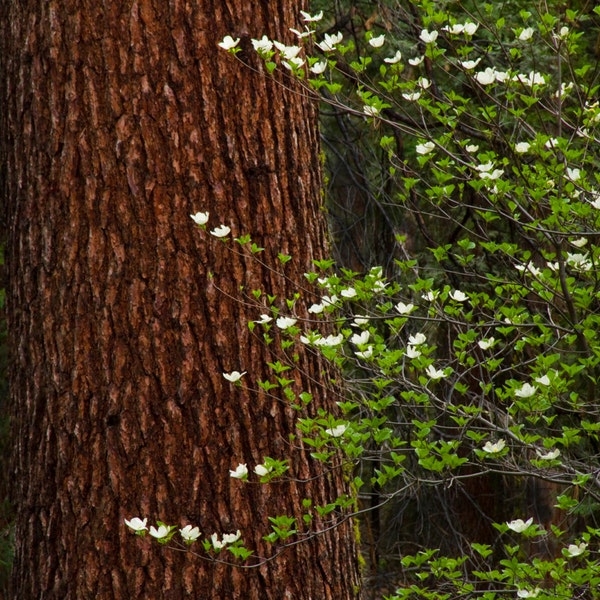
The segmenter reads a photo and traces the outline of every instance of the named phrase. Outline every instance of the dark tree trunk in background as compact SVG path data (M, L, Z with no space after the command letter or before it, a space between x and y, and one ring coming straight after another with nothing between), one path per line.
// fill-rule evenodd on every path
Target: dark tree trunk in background
M245 370L249 388L265 377L269 352L250 335L245 322L260 315L225 295L262 287L282 299L295 289L255 263L227 252L222 242L195 229L189 213L210 210L210 229L225 222L236 236L247 233L267 249L267 262L280 251L293 255L286 272L296 282L324 252L323 221L319 211L320 183L315 109L289 80L281 87L264 76L259 60L249 51L242 55L255 69L246 68L216 45L228 33L240 38L246 51L253 36L295 41L288 28L300 26L296 1L126 0L115 2L27 0L2 3L2 90L4 154L6 158L5 211L8 225L9 319L12 359L13 500L17 511L13 597L21 599L237 598L337 600L356 597L357 569L353 531L348 523L309 542L293 547L259 569L245 570L211 563L131 535L122 519L137 516L199 526L205 536L241 530L248 546L261 549L268 514L299 514L301 498L313 497L315 504L329 502L345 489L340 475L317 478L319 465L289 446L295 416L285 402L234 387L223 379L222 371ZM291 475L311 482L257 486L229 478L229 470L244 461L251 467L267 457L291 457ZM324 366L301 352L298 364L306 379L297 383L314 393L317 405L330 409L334 401L307 376L320 376Z

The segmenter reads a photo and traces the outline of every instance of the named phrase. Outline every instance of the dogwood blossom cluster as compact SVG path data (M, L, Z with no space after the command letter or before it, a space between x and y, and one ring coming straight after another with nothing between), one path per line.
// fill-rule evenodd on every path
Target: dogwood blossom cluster
M469 36L473 36L477 31L479 27L479 23L469 22L463 23L465 24L456 23L451 26L445 26L441 29L447 32L452 35L459 35L463 34Z
M549 18L540 27L525 10L503 30L503 21L475 23L475 13L462 18L453 13L425 20L412 34L412 43L387 29L368 29L359 52L355 40L330 25L319 25L323 15L301 14L303 25L291 30L294 43L283 43L264 36L251 42L270 70L284 66L310 91L326 89L325 97L338 111L344 111L379 142L387 158L384 168L398 197L385 198L394 209L417 215L428 252L411 254L414 240L395 229L394 263L385 274L379 266L360 276L335 267L313 279L319 293L307 297L308 319L297 316L282 303L272 306L258 303L254 322L268 341L270 332L285 340L287 353L321 354L350 372L350 384L337 403L341 413L320 411L315 418L299 418L299 429L315 460L329 461L336 450L351 461L375 458L372 484L392 488L394 478L411 491L411 482L424 479L445 485L464 463L475 473L523 471L522 478L541 476L565 485L582 468L567 470L572 447L584 457L585 437L598 435L594 418L583 419L581 428L565 426L566 414L586 414L582 380L596 380L588 359L598 354L593 341L597 292L597 216L600 206L590 149L597 145L600 108L583 70L576 75L567 60L579 33ZM233 479L270 481L277 468L268 460L260 464L241 463L228 472ZM513 532L527 538L560 533L544 531L530 517L495 524L502 533ZM534 577L506 578L507 594L523 599L541 594ZM300 392L281 377L260 383L301 411ZM588 531L579 542L562 546L562 563L579 564L589 547ZM556 499L561 510L577 511L580 500L566 492ZM218 46L233 54L238 51L238 38L228 35ZM536 60L543 48L556 49L558 61ZM352 71L359 84L350 92L339 82ZM208 223L208 212L190 216L201 229ZM247 372L233 371L222 376L237 384ZM230 228L222 224L207 234L229 236ZM508 40L500 53L493 49L498 40ZM441 228L428 230L429 219ZM488 548L478 548L485 560Z
M213 548L218 551L224 548L228 545L232 544L239 540L241 536L240 529L236 533L224 534L220 540L218 534L216 533L211 534L210 539Z
M174 532L178 529L180 537L186 545L190 545L199 540L201 533L199 527L188 524L181 528L160 523L155 526L146 527L147 518L142 519L138 517L123 520L127 526L138 535L143 535L148 531L151 536L160 543L166 543L171 541ZM212 533L207 545L217 552L228 546L234 544L240 540L241 536L241 531L239 530L235 533L224 533L220 539L217 533Z
M189 215L192 219L198 226L203 228L208 222L209 218L209 212L199 212ZM223 238L229 235L231 229L228 225L221 224L210 231L211 235L212 235L218 238Z
M253 470L254 474L261 478L261 481L266 481L271 479L272 477L281 475L288 470L287 461L276 460L269 457L264 457L264 462L256 465ZM230 478L239 479L243 481L248 481L249 473L249 469L246 463L239 463L235 469L229 471Z
M145 535L146 531L154 538L159 541L164 541L170 538L172 533L177 527L167 525L163 523L158 523L156 527L152 525L148 529L147 524L148 518L142 519L138 517L134 517L130 519L124 519L125 524L138 535ZM200 534L199 528L191 525L187 525L179 530L181 537L185 543L191 543L195 541L199 538Z

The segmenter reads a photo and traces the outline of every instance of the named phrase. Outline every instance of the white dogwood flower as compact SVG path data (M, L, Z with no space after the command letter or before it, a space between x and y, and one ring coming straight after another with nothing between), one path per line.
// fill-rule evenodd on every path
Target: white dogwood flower
M407 357L412 359L414 358L418 358L422 353L413 346L412 345L408 345L406 349L405 353Z
M280 52L283 58L287 60L290 60L296 57L301 52L302 48L298 46L287 46L279 41L274 41L274 45Z
M143 519L143 520L137 517L135 517L130 520L124 519L125 524L131 529L136 532L144 531L148 529L146 525L147 523L147 518Z
M350 339L350 342L356 345L362 345L366 344L369 340L370 336L370 332L367 330L365 330L359 334L353 334Z
M408 344L413 345L413 346L420 345L425 343L427 338L426 337L423 333L419 332L417 333L409 336Z
M348 426L344 424L340 424L330 429L325 429L325 433L332 437L337 438L342 436L348 428Z
M409 314L415 309L415 305L411 303L405 304L407 303L399 302L400 303L396 304L394 308L402 315Z
M342 343L344 339L343 334L336 335L329 335L326 337L322 337L315 340L314 344L318 346L332 347L338 345Z
M185 527L179 530L182 537L186 542L192 542L198 539L200 532L198 527L194 527L191 525L186 525Z
M441 379L447 377L446 373L442 370L436 369L433 365L429 365L426 369L426 373L429 378L433 380L436 380Z
M272 470L272 467L267 467L263 464L260 464L255 466L254 471L255 474L261 477L268 475Z
M464 25L459 23L457 23L451 26L443 26L442 30L447 32L452 35L460 35L464 30Z
M546 81L544 76L538 72L531 71L527 74L519 73L513 76L512 79L513 81L517 81L523 84L531 87L535 85L545 85Z
M198 212L190 216L195 223L200 226L205 225L208 221L209 216L209 212Z
M484 452L492 454L499 453L504 449L506 445L505 440L500 439L495 442L488 441L482 448Z
M579 543L578 545L574 544L570 544L565 550L566 555L569 557L575 557L580 555L584 553L588 545L584 542Z
M530 263L526 265L515 265L515 269L518 271L523 272L528 272L533 276L538 278L541 274L541 270L537 267L531 263Z
M310 15L309 13L304 11L300 11L300 13L303 19L303 21L308 22L315 22L320 21L323 17L323 10L318 13L314 15Z
M457 302L462 302L466 301L468 298L466 294L459 290L455 290L451 292L450 291L449 295L451 299Z
M563 82L561 84L560 89L557 90L554 94L556 98L560 98L568 94L574 87L574 83L572 81L567 83Z
M398 50L393 57L390 57L384 58L384 62L390 64L394 64L398 63L401 59L402 57L401 52L402 51Z
M505 172L501 169L496 169L491 172L481 172L480 174L480 178L483 179L495 180L501 177L504 173Z
M467 70L471 70L475 68L479 63L481 59L482 58L478 58L474 60L461 61L461 63L460 63L463 68Z
M229 227L225 225L220 225L220 226L214 229L210 232L213 236L220 238L227 236L230 232L231 231L230 227Z
M526 382L519 389L515 390L515 396L522 398L527 398L531 397L536 393L538 388Z
M521 41L529 41L532 37L534 33L534 31L532 27L527 27L522 30L517 38Z
M352 324L356 326L361 326L367 324L369 321L369 317L365 315L355 315Z
M232 544L236 542L241 536L241 531L239 530L238 529L236 533L227 534L223 534L223 543L226 544Z
M294 326L297 321L297 319L289 317L281 317L277 318L276 323L277 327L283 330L288 329L288 328Z
M478 341L478 345L482 350L486 350L492 347L495 341L495 337L492 337Z
M282 63L283 66L292 71L301 67L305 64L305 60L299 57L295 57L288 60L283 60Z
M517 590L517 598L536 598L539 594L541 590L539 589L541 588L534 588L533 590L521 589Z
M547 386L550 385L551 381L548 375L549 374L543 374L545 375L535 378L535 381L541 385Z
M240 40L240 38L235 39L235 40L229 35L228 35L224 37L222 41L218 43L218 46L225 50L229 50L235 48L238 44Z
M364 351L356 351L355 354L358 358L367 359L372 357L373 355L373 346L369 345L367 349Z
M310 67L310 71L315 74L318 75L323 73L326 69L328 64L326 60L321 61L317 62Z
M380 36L369 38L369 43L372 47L377 48L382 47L385 42L385 34L378 35Z
M259 40L257 39L252 39L251 42L255 50L260 54L265 54L271 51L273 46L273 42L265 35Z
M410 102L416 101L420 98L421 94L420 92L414 92L412 93L403 93L402 95L404 99Z
M315 30L309 30L308 28L303 31L300 31L296 29L292 28L288 29L293 33L300 39L307 37L308 37L314 33L315 33Z
M435 143L431 141L429 141L421 144L417 144L415 148L416 152L421 155L425 155L431 152L435 149Z
M342 41L343 35L339 32L336 34L331 35L326 33L322 42L316 44L322 51L326 52L330 52L334 50L336 45Z
M423 43L430 44L435 43L439 34L439 32L434 30L435 31L429 31L425 29L424 28L421 32L419 37L421 41L425 42Z
M592 268L592 264L587 253L571 253L567 252L566 262L571 266L582 271L587 271Z
M334 306L339 299L337 295L334 294L330 296L323 296L321 301L324 306Z
M496 70L490 67L487 67L484 71L480 71L475 74L475 79L482 85L490 85L496 82Z
M490 162L480 164L475 167L477 171L482 172L488 172L494 167L494 163L490 161Z
M230 477L240 479L244 479L246 478L248 474L248 470L247 465L246 463L239 463L235 470L230 470Z
M561 453L559 449L554 449L547 452L542 452L536 449L536 454L540 460L553 460L557 459L560 455Z
M517 519L506 523L509 529L517 533L521 533L530 527L533 522L533 518L531 516L526 522L521 519Z
M150 526L150 530L149 532L151 536L157 539L161 539L166 537L170 532L170 528L169 527L164 525L160 525L157 530L154 526Z

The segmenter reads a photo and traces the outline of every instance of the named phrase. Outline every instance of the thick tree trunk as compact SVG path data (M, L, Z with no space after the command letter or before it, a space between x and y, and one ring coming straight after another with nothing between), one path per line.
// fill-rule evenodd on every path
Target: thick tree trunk
M14 599L154 598L339 599L356 597L357 569L352 529L348 523L307 543L294 546L260 568L243 570L170 550L127 532L122 519L137 516L200 527L204 535L241 530L248 546L267 552L262 542L268 514L299 514L302 497L312 497L316 504L330 501L345 488L340 474L321 478L318 465L289 445L296 417L285 402L232 386L222 378L222 371L245 370L248 388L265 378L269 351L251 337L245 323L261 313L244 307L227 295L261 287L283 299L294 287L251 261L227 252L221 241L196 231L188 214L209 209L211 228L225 222L236 236L247 232L274 257L279 250L294 256L285 271L296 282L324 248L323 221L318 208L320 189L315 109L291 82L273 84L250 49L250 38L266 35L293 43L288 27L299 27L296 1L126 0L115 2L24 0L3 3L4 53L2 84L7 163L6 208L9 230L9 323L12 346L12 428L14 435L14 501L17 509ZM265 456L283 458L292 455L290 474L309 483L293 482L271 486L245 484L228 476L238 463L260 464ZM248 69L216 46L226 33L241 37ZM315 394L315 403L330 409L333 401L308 375L297 383ZM320 374L324 365L301 353L298 372Z

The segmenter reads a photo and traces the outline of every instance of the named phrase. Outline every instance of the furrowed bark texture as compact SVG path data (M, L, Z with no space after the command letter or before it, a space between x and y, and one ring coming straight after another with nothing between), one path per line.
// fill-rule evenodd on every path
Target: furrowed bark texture
M323 220L319 212L320 183L315 108L292 82L272 83L251 48L250 39L266 35L293 44L289 27L301 27L296 1L149 0L108 2L64 0L25 0L2 3L3 52L2 75L6 168L5 209L9 232L9 322L12 351L13 498L17 511L13 597L23 599L149 598L340 599L356 597L357 569L353 533L349 523L286 551L260 568L243 570L167 549L129 533L122 519L141 515L179 525L198 524L204 537L241 530L247 546L273 554L262 542L268 514L299 514L302 497L311 496L316 504L329 502L345 489L340 473L319 477L319 465L290 446L296 416L285 401L228 384L222 371L248 370L243 383L251 388L268 375L263 363L276 358L250 335L245 321L261 314L236 302L240 286L289 297L296 287L257 263L228 251L225 243L195 228L189 213L210 210L209 230L224 222L235 236L248 233L267 250L264 260L273 264L278 250L294 256L286 268L291 280L299 281L324 250ZM238 463L260 464L264 456L291 457L291 476L311 481L260 486L228 477ZM320 378L324 365L300 350L298 388L314 392L316 405L331 409L334 399L312 380ZM216 45L227 33L239 38L247 68Z

